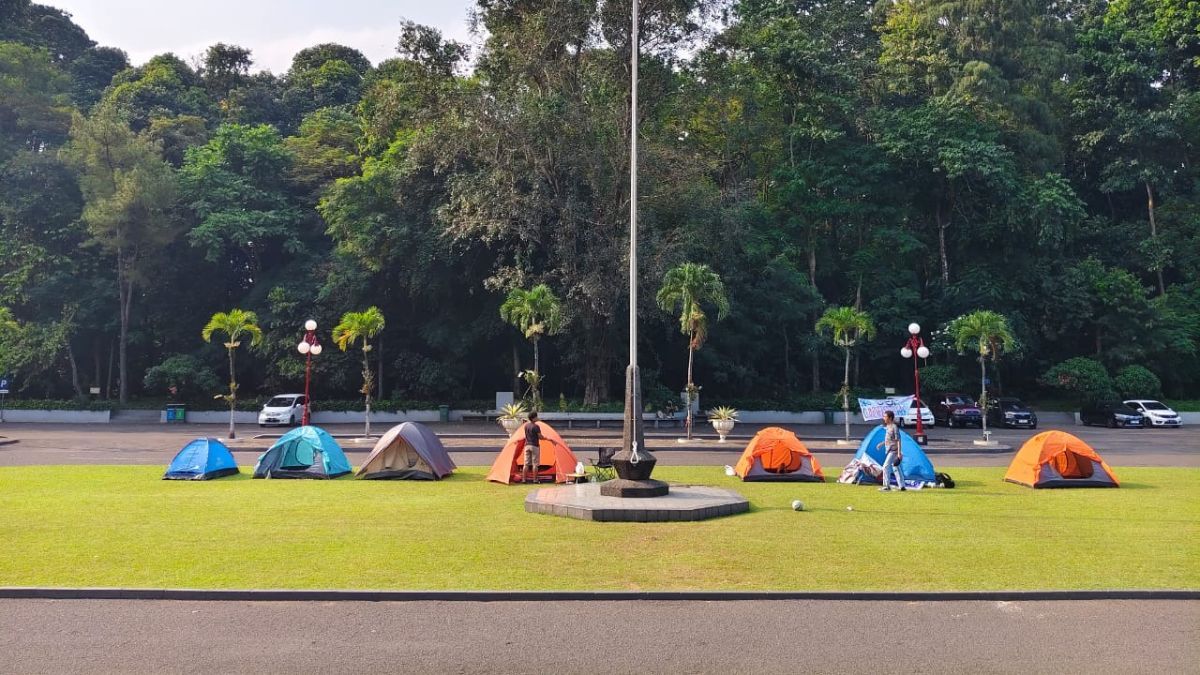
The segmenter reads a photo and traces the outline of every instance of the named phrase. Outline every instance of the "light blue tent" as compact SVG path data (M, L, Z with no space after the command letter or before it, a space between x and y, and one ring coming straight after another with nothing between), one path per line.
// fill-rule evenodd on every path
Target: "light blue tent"
M230 451L225 445L215 438L197 438L183 447L172 461L163 477L164 480L206 480L239 473L236 462Z
M343 451L333 438L323 429L313 426L304 426L289 431L259 458L253 474L253 478L298 478L321 479L335 478L350 472L351 467Z
M902 430L898 430L900 437L902 455L901 468L906 480L919 480L925 482L936 482L934 467L921 447L914 439ZM880 446L887 430L881 425L873 429L863 440L854 458L861 459L866 455L877 464L882 465L885 459L885 450ZM865 475L860 478L871 478Z

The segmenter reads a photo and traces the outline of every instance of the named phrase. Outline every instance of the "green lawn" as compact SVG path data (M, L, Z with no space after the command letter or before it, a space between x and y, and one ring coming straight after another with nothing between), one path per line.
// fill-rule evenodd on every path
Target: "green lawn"
M205 483L160 481L161 467L0 467L0 585L232 588L491 589L647 589L890 590L1200 588L1200 469L1117 468L1124 487L1116 490L1031 490L1002 482L1003 469L950 469L958 489L884 494L873 488L835 484L745 484L725 477L719 467L662 467L656 478L733 487L752 500L751 513L706 522L654 524L594 523L524 513L525 488L486 483L483 468L469 468L440 483L354 481L252 481L247 474ZM809 510L798 514L788 506L793 498L805 500Z

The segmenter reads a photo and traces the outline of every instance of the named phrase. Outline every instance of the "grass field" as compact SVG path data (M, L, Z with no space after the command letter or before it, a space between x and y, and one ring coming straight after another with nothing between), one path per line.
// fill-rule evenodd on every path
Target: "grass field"
M835 484L745 484L725 477L719 467L662 467L655 476L666 480L733 487L752 500L751 513L698 523L593 523L524 513L525 488L484 482L484 468L469 468L440 483L353 481L252 481L247 474L205 483L161 482L159 467L57 466L0 469L0 585L177 587L200 588L526 589L897 590L1200 588L1200 469L1117 468L1122 489L1033 490L1002 482L1003 469L949 469L959 483L956 489L884 494L873 488ZM797 497L809 508L798 514L788 506Z

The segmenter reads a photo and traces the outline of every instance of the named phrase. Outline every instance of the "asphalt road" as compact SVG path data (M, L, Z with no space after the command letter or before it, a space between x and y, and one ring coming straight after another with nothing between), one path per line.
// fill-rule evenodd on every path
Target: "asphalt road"
M0 671L7 673L335 673L364 672L449 673L1085 673L1196 673L1200 641L1200 603L1187 601L981 602L863 602L807 601L722 602L374 603L266 603L147 601L0 601Z
M205 435L224 438L228 427L220 425L56 425L7 423L0 426L0 465L95 464L166 464L189 439ZM1200 437L1191 429L1112 430L1094 427L1072 427L1067 430L1088 441L1114 466L1173 466L1200 467ZM740 434L721 445L708 433L685 445L677 443L677 430L649 434L647 444L657 455L661 465L721 465L734 463L755 427L748 425L738 428ZM489 465L504 441L495 424L470 424L432 425L434 430L445 435L445 443L460 466ZM961 451L980 435L978 430L938 429L930 431L935 464L951 467L982 466L1007 466L1012 451L990 452ZM855 447L838 447L830 440L843 434L841 426L806 425L794 428L826 466L842 466L852 457ZM619 443L619 429L590 430L574 429L563 434L581 458L593 456L596 447ZM247 426L239 430L239 440L230 444L240 465L251 465L272 440L254 436L282 432ZM374 441L351 438L362 430L358 424L329 427L330 432L347 437L338 439L355 463L355 457L370 450ZM1025 430L1000 430L992 438L1014 449L1036 432ZM959 449L949 453L941 451L938 441L952 442ZM851 432L861 437L867 427L855 427ZM19 442L2 445L5 439Z

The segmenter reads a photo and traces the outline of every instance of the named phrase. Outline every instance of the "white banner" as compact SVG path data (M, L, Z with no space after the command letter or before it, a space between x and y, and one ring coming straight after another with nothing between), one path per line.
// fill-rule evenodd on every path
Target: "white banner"
M886 411L891 410L897 417L909 411L915 397L910 396L881 399L858 399L862 417L865 421L882 420Z

